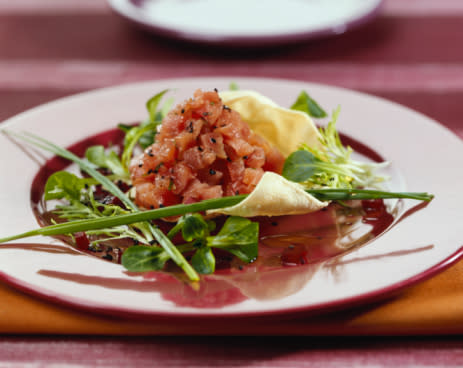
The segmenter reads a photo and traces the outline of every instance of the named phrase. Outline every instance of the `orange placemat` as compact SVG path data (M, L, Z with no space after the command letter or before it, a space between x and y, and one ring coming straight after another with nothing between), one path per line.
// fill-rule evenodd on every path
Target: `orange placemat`
M226 335L292 334L297 335L356 335L453 334L463 333L463 260L442 273L402 292L394 297L380 303L322 315L306 317L300 315L296 317L237 320L222 321L218 323L198 323L194 321L177 321L166 318L154 321L131 320L120 317L104 316L76 310L58 305L27 295L4 284L0 284L0 333L25 334L64 334L68 335L79 334L102 335L189 335L193 334Z

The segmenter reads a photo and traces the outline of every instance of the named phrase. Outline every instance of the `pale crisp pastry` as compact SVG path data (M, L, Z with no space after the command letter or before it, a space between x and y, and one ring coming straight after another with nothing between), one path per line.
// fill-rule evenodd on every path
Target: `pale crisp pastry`
M328 205L328 202L322 202L306 192L300 184L289 181L277 174L272 172L265 172L255 189L242 201L236 205L224 208L206 211L208 215L222 214L245 217L293 215L314 212Z
M277 147L285 157L298 149L302 143L315 147L320 148L321 144L319 140L320 135L315 125L308 115L302 112L288 109L279 106L268 98L255 91L221 91L220 96L225 104L240 114L242 119L247 122L252 130L264 138L270 143ZM328 202L322 202L304 191L301 185L287 180L278 174L271 172L265 172L255 189L241 202L237 205L225 208L207 211L208 215L226 214L244 217L265 216L274 216L309 213L314 212L328 205Z
M299 148L302 142L312 147L322 148L319 141L320 135L315 125L310 117L305 113L281 107L268 98L254 91L239 90L237 91L226 91L219 93L223 103L239 113L242 119L247 122L253 131L264 138L279 149L282 154L286 157Z

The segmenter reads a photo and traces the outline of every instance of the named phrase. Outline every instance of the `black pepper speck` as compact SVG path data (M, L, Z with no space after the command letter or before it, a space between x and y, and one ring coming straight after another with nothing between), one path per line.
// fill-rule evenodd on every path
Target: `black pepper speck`
M111 261L113 260L113 256L109 254L104 254L106 255L102 256L102 258L107 260Z

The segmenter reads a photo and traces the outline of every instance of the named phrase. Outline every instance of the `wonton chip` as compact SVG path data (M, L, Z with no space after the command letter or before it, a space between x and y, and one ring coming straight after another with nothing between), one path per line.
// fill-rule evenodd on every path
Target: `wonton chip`
M207 214L222 214L245 217L266 216L274 216L303 214L316 211L328 205L328 203L320 201L306 192L300 184L289 181L277 174L272 172L265 172L255 189L242 201L236 205L224 208L207 211Z
M239 113L242 119L247 122L252 130L264 138L271 144L277 147L285 157L297 150L302 143L313 147L322 148L319 139L320 135L315 125L309 116L305 113L284 108L279 106L268 98L253 91L228 91L219 93L223 103ZM328 205L328 203L320 201L306 192L301 185L287 180L281 176L272 172L266 172L263 176L254 190L241 202L237 205L225 208L207 211L208 214L222 214L246 217L265 216L275 216L310 213L318 210Z
M254 91L227 91L219 93L223 103L239 113L242 119L247 122L252 130L264 138L279 149L282 154L286 157L299 148L302 142L312 147L321 148L321 144L319 141L320 135L315 125L309 116L301 111L297 111L281 107L268 98Z

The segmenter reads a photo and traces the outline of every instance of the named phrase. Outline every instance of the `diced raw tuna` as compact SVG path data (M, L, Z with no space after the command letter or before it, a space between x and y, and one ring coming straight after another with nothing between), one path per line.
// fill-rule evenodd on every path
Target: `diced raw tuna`
M134 160L130 168L132 181L136 189L136 203L142 208L154 208L181 203L191 203L207 199L231 195L251 193L266 170L281 173L285 157L276 148L271 146L261 137L253 133L237 112L231 110L223 104L217 92L204 92L198 89L192 98L174 108L165 118L156 137L156 142L146 149L144 153Z

